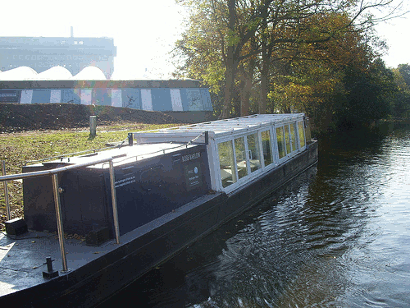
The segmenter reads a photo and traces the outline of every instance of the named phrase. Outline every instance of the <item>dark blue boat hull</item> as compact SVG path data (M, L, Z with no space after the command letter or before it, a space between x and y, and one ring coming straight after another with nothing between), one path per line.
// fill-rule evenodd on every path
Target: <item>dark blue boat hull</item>
M110 252L78 269L53 279L43 284L2 297L1 301L19 307L90 307L100 303L146 273L151 269L179 252L186 247L259 202L290 181L296 176L317 163L318 157L318 146L316 141L308 145L307 150L297 155L289 161L248 184L240 189L228 195L224 193L216 193L203 196L154 221L132 231L127 236L136 236Z

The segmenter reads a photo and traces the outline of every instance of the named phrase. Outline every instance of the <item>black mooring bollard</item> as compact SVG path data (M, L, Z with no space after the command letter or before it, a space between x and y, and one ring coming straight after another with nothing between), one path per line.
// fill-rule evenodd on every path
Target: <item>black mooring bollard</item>
M129 146L133 146L133 133L128 133L128 142Z
M96 127L97 125L96 120L96 116L90 116L90 137L95 137L96 135Z
M53 259L52 261L51 257L47 257L46 259L46 263L45 263L47 266L47 272L43 272L43 277L48 279L53 278L59 276L59 275L58 271L54 271L53 268L53 264L52 266Z

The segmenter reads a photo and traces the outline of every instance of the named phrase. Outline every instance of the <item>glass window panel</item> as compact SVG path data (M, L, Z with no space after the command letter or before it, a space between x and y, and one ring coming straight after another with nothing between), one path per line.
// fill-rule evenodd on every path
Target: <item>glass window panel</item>
M245 147L244 137L242 137L234 140L236 158L236 162L238 173L238 177L239 179L247 175L248 174Z
M291 125L290 123L290 133L291 139L292 151L294 151L298 149L296 138L296 123L292 123Z
M286 156L285 148L284 135L284 131L283 127L277 127L276 130L277 141L278 147L279 159L284 158L282 157Z
M255 134L249 135L247 137L248 148L249 156L249 161L251 172L256 171L254 170L260 169L261 165L260 160L260 151L258 139L258 135L256 132Z
M289 126L289 125L285 125L284 127L285 131L285 138L286 148L286 152L287 154L291 153L290 135Z
M266 131L261 132L262 141L263 153L265 167L272 163L272 149L270 137L270 131L268 130Z
M302 149L305 145L305 141L304 126L303 122L298 122L298 130L300 146Z
M232 143L231 141L227 141L218 144L218 148L220 167L222 186L226 187L236 182L236 178L234 166L233 150Z

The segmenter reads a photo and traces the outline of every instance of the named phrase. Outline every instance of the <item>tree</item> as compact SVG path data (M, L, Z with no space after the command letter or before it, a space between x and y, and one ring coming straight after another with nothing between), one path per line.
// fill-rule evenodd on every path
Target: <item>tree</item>
M239 66L242 60L250 57L252 53L247 55L243 55L243 51L250 40L255 37L255 33L258 27L259 20L264 17L272 0L249 1L227 0L218 0L184 1L183 0L178 2L185 5L191 9L190 21L188 30L184 34L183 39L177 42L177 48L179 55L185 58L188 64L185 69L192 63L192 58L201 58L202 65L212 65L211 63L215 61L219 61L223 68L223 81L224 87L222 117L228 117L231 111L232 98L234 95L234 88L237 81ZM203 48L203 42L207 42L211 45L216 45L215 48ZM208 57L211 49L219 56L217 57ZM187 76L192 76L192 66L185 72ZM197 54L188 51L194 50Z
M316 50L316 54L320 54L318 44L345 39L347 34L353 31L365 31L374 21L370 15L364 14L371 9L387 6L393 0L368 0L340 0L336 2L321 0L200 0L196 1L180 0L190 11L188 27L181 40L177 42L176 49L178 55L187 61L181 66L179 76L203 79L210 85L223 103L221 107L221 117L228 117L234 110L233 98L240 92L241 102L241 114L246 114L249 109L250 86L257 87L260 94L259 113L265 113L268 107L268 100L276 98L271 94L274 83L271 79L276 69L303 58L304 49L311 53L310 49Z
M347 129L372 122L372 121L384 118L390 113L390 108L391 102L397 93L397 88L394 82L393 74L390 70L386 68L384 63L381 59L377 59L368 65L370 66L365 70L357 71L357 67L348 66L345 70L344 82L347 93L345 103L340 106L337 115L337 122L339 126Z
M397 95L394 98L392 104L392 115L397 118L408 118L410 115L410 66L407 64L400 64L396 69L392 69L393 76L398 89Z
M274 55L278 58L287 59L280 69L275 71L276 75L272 79L274 85L269 94L276 103L276 109L283 112L296 111L306 112L313 120L317 129L324 130L335 125L335 113L344 102L347 94L343 80L345 67L349 66L357 68L358 71L366 69L374 55L367 43L368 39L364 34L352 25L334 34L333 39L312 41L312 38L319 37L318 32L322 28L327 34L330 29L339 28L350 20L346 14L337 14L331 13L326 15L322 14L315 15L308 19L304 20L304 28L310 28L314 33L305 32L301 38L305 42L286 50L282 50L280 55ZM278 68L278 62L273 68Z
M408 64L400 64L397 69L400 74L402 77L405 83L410 90L410 65Z

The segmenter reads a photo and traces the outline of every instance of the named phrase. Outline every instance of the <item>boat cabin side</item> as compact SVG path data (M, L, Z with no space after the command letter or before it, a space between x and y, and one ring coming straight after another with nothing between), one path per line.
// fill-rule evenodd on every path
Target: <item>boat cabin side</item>
M218 164L215 169L220 172L215 172L215 184L218 185L217 190L222 190L228 193L240 187L249 181L258 177L281 164L289 160L298 153L306 149L305 126L303 117L298 118L294 117L290 117L274 123L263 123L259 127L251 128L247 131L222 138L214 144L214 152L218 159Z
M54 161L41 163L24 167L23 172L39 171L78 164L109 157L118 157L113 160L114 168L116 197L120 234L124 234L152 221L208 193L210 189L210 182L206 152L206 147L202 145L193 145L165 143L119 148L105 151L90 155L72 157ZM87 235L106 229L112 238L114 233L110 184L109 163L104 163L62 172L59 176L59 184L63 221L65 231L71 234ZM23 186L25 221L30 229L40 231L56 231L55 210L51 177L46 175L41 177L24 179Z
M168 129L162 129L150 132L134 133L133 137L137 144L141 144L171 141L178 142L193 142L206 144L211 180L211 186L213 190L229 193L239 188L249 181L256 178L289 160L297 154L306 149L308 135L310 135L306 118L301 112L297 114L280 114L258 115L196 124Z
M183 206L213 191L231 193L289 160L306 149L307 142L306 138L305 119L303 113L302 114L260 115L202 123L148 132L130 133L129 146L88 155L67 158L60 160L23 167L23 172L37 171L76 164L86 161L112 157L114 166L116 197L118 210L120 233L125 234ZM106 228L113 235L113 223L109 168L107 163L63 172L59 175L59 185L64 227L67 232L86 235ZM55 231L56 225L52 184L49 175L40 178L23 180L23 189L25 218L30 229Z

